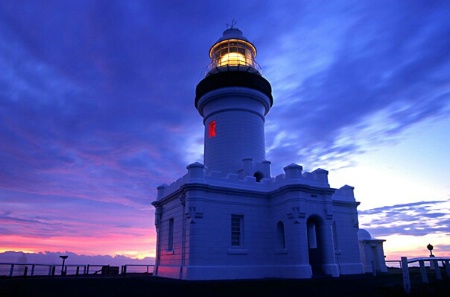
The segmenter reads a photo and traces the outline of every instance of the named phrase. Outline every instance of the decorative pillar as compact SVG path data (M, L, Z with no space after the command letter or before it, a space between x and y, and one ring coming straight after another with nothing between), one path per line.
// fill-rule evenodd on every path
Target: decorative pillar
M323 255L323 263L322 267L325 274L328 274L334 277L339 277L339 272L338 267L336 263L334 247L332 229L332 219L327 219L323 221L322 231L321 229L323 245L322 243Z

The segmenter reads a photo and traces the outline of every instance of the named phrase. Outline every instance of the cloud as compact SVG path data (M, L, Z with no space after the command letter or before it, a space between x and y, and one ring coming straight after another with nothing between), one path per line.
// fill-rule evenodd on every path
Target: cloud
M135 1L129 2L93 1L61 1L49 4L37 2L23 3L14 1L0 3L0 193L3 223L0 234L31 236L36 234L46 238L60 237L68 233L89 238L99 233L114 234L154 235L151 201L155 199L157 185L174 181L186 173L186 164L202 160L203 123L194 106L195 86L204 76L204 70L209 62L208 49L220 36L225 24L235 18L243 32L258 48L258 60L263 68L263 74L272 84L275 104L266 121L267 158L272 161L273 171L277 175L287 163L302 163L306 169L352 166L352 155L362 153L383 141L394 139L409 127L427 119L447 116L450 111L450 90L446 79L450 63L447 14L448 4L441 2L424 5L417 3L386 5L368 2L355 3L277 2L248 1L244 3L201 1ZM430 219L439 218L439 213L431 213Z
M160 183L173 180L183 174L186 161L183 153L179 148L184 146L191 134L197 138L202 129L201 120L193 107L196 78L184 74L205 67L194 65L196 59L186 59L180 53L180 44L184 45L183 53L189 57L198 55L197 49L188 45L204 39L198 35L180 34L177 39L169 39L181 25L161 16L173 8L160 3L156 8L144 2L131 4L114 4L99 1L95 4L85 1L65 7L59 5L44 7L7 7L3 10L4 36L2 56L5 60L5 72L11 74L0 79L4 88L1 112L4 119L0 131L4 143L0 160L3 165L0 174L9 189L27 188L47 182L45 175L53 181L61 180L64 184L76 177L65 175L70 172L87 180L95 180L97 171L102 177L110 175L123 180L120 172L129 174L130 181L148 180L153 189ZM172 18L186 16L179 12L170 12ZM46 19L45 14L52 14L54 18ZM65 38L66 32L70 32L70 38ZM19 9L23 13L15 13L14 9ZM187 114L179 114L185 110L190 110Z
M424 201L380 207L372 209L359 211L360 228L367 229L373 237L378 237L389 236L395 234L401 235L422 236L430 234L445 234L450 235L449 231L450 221L450 200L444 200L440 201Z
M3 249L33 251L74 249L87 254L97 253L114 254L120 251L134 250L138 247L144 249L146 254L151 253L151 248L154 237L153 221L151 217L153 213L151 206L131 205L123 203L111 203L105 199L96 201L81 199L74 197L50 195L46 194L38 195L25 195L14 192L2 198L2 207L3 211L0 215L0 237Z
M294 152L300 161L317 164L328 156L337 155L344 159L356 153L364 152L368 142L372 146L397 137L409 127L427 119L448 116L450 112L450 89L447 81L442 79L450 65L450 59L447 53L450 43L446 36L450 27L450 23L447 18L438 18L442 14L441 9L431 10L413 5L406 7L399 5L384 7L365 2L359 3L359 7L342 13L337 21L345 24L343 29L336 32L333 23L319 19L317 23L319 32L328 30L330 37L318 51L325 56L321 64L317 64L317 59L309 61L303 58L311 55L303 47L288 54L292 66L278 69L272 69L270 74L279 77L272 85L278 95L275 99L275 106L269 116L269 125L273 127L268 132L268 142L272 144L280 134L286 146L278 146L268 153L271 159ZM284 32L286 38L296 30L302 30L300 25ZM384 122L383 128L373 129L372 124ZM286 79L292 87L284 90ZM312 39L317 37L309 33L306 37ZM287 69L287 76L281 73ZM305 66L307 74L302 71ZM378 116L377 122L373 119Z

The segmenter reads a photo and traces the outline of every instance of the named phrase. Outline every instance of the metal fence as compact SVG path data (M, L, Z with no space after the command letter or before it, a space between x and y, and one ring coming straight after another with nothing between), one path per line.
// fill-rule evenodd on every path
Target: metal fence
M409 294L411 290L410 269L411 264L419 264L422 282L427 283L429 282L428 277L427 268L428 267L428 271L434 272L435 276L437 280L443 280L442 275L440 263L442 264L442 267L449 278L450 276L450 258L438 257L425 257L408 259L407 257L401 257L401 264L403 279L403 284L405 292ZM426 267L426 263L430 264Z
M128 264L120 266L100 265L94 265L88 264L84 265L66 265L40 264L26 263L28 264L20 263L0 263L0 276L15 277L19 276L23 277L32 276L66 276L73 275L71 276L88 275L121 275L125 276L127 274L153 274L154 265L140 265Z

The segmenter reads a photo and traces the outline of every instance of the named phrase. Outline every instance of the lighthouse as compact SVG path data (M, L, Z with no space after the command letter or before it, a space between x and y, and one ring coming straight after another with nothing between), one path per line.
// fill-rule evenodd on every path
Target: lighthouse
M255 60L256 56L256 47L246 39L238 28L229 28L224 32L222 37L212 46L209 52L211 63L206 77L197 85L196 92L195 105L203 119L205 128L204 139L204 161L207 171L217 171L229 173L238 173L243 171L242 160L251 160L256 163L265 162L265 145L264 128L265 116L269 111L273 103L270 84L258 71L259 67ZM254 173L259 179L269 175L266 169Z
M314 276L336 277L347 274L358 274L366 272L361 260L363 255L358 240L359 229L357 208L359 204L354 197L354 187L345 185L338 189L330 187L328 180L328 171L319 168L310 172L304 171L302 166L294 163L285 165L283 173L273 176L271 172L271 162L266 159L264 125L266 116L274 104L271 85L261 74L261 70L256 60L257 51L255 45L247 39L239 29L231 26L209 49L210 64L204 77L196 87L194 104L204 123L204 161L186 165L186 174L170 184L163 184L158 187L156 200L152 203L155 208L155 225L157 237L154 276L192 280L228 279L289 278L310 278Z

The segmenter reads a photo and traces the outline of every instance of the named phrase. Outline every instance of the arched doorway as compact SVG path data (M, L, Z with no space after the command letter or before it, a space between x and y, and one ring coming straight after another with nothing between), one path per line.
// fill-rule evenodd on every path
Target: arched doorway
M313 276L323 275L324 273L322 268L323 262L323 241L321 231L322 223L322 219L317 216L311 216L307 221L308 248L309 263L312 270Z

